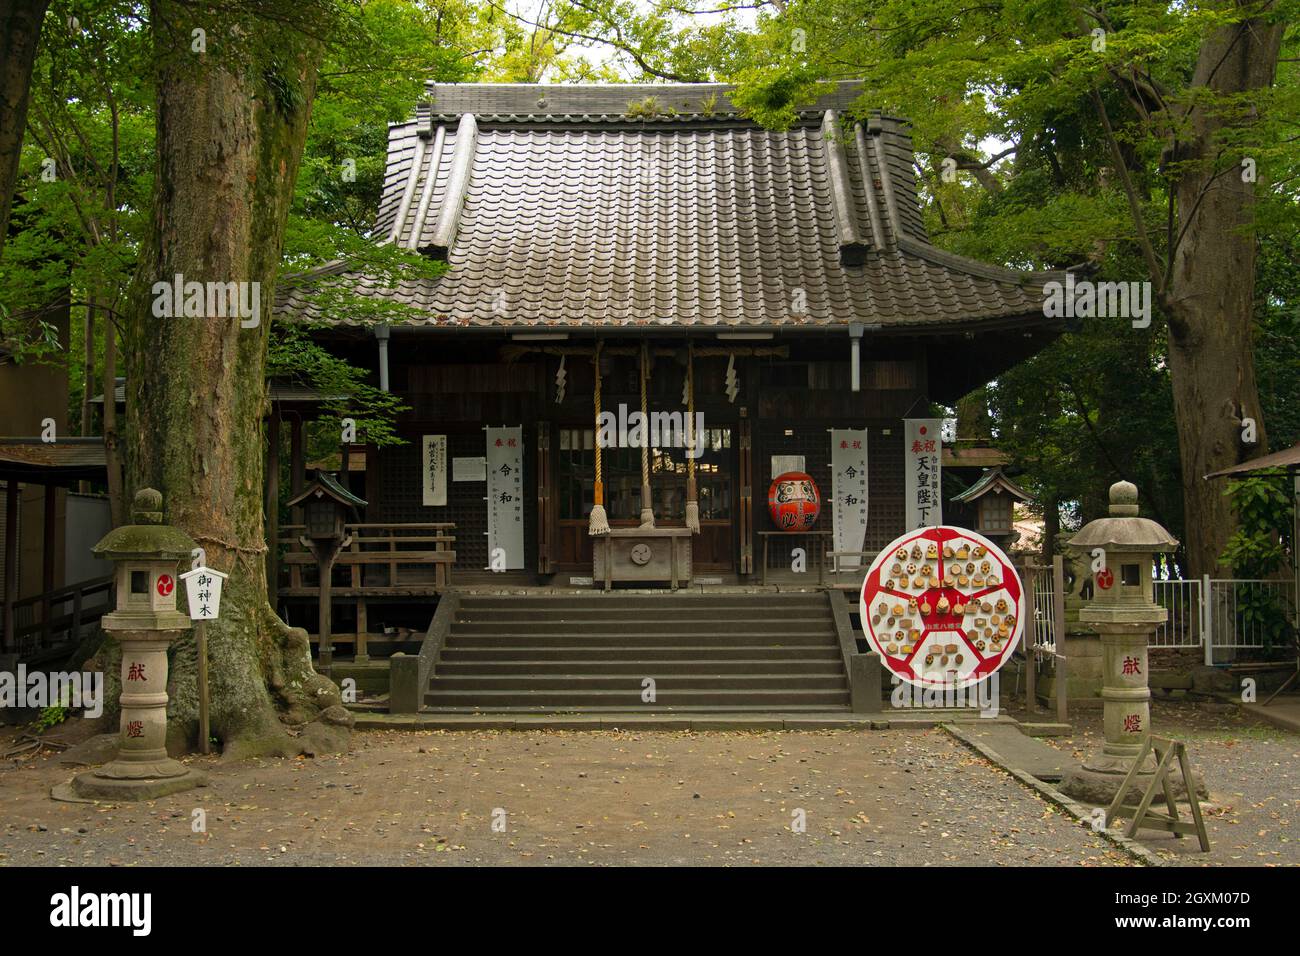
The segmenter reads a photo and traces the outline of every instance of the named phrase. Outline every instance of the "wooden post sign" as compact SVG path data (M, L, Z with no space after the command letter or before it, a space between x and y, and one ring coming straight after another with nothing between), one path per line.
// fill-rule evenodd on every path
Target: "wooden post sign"
M205 566L199 566L179 576L185 582L189 609L189 616L192 620L199 621L218 619L223 582L229 575Z
M205 621L218 619L223 583L228 574L200 565L179 576L185 582L190 618L195 621L199 694L199 732L200 752L207 755L210 751L208 670L208 660Z

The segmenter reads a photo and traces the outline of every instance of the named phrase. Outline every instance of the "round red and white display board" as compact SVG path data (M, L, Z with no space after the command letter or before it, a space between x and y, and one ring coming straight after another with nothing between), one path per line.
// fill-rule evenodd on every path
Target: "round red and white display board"
M1024 601L1021 581L1007 556L993 543L977 533L956 527L942 526L913 530L899 537L875 559L865 579L860 604L862 626L872 650L879 654L886 667L903 680L916 686L953 689L971 687L999 669L1012 654L1022 635Z

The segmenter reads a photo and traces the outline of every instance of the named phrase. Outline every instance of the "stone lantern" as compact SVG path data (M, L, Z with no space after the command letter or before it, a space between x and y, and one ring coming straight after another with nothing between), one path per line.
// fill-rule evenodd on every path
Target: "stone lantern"
M77 776L69 785L74 797L103 800L144 800L186 790L205 783L205 776L168 757L166 750L168 646L192 626L189 618L176 609L177 565L183 559L188 560L196 543L182 530L163 524L162 494L148 487L137 492L132 507L133 523L112 530L92 550L95 556L115 561L116 609L102 619L102 628L121 644L120 753L112 762Z
M1102 650L1102 692L1105 742L1100 752L1064 775L1060 789L1069 796L1094 803L1110 803L1137 756L1150 729L1150 692L1148 684L1148 645L1157 625L1167 621L1168 611L1153 601L1152 568L1156 554L1173 551L1179 543L1159 524L1138 514L1138 492L1134 484L1121 480L1110 487L1109 516L1089 522L1068 544L1080 553L1085 567L1093 567L1093 597L1079 612L1079 620L1099 633ZM1154 773L1154 759L1149 757L1149 765L1139 772Z

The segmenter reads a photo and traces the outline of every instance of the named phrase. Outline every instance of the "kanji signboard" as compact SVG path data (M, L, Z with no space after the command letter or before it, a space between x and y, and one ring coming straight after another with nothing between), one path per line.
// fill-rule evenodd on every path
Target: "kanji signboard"
M212 620L218 618L223 583L228 575L205 566L200 566L179 576L185 582L189 608L189 617L195 621Z
M427 507L442 507L447 505L447 435L424 435L422 439L421 459L422 463L422 504Z
M917 686L955 689L973 686L1000 668L1012 655L1024 627L1022 583L1006 555L989 540L967 529L942 526L904 533L877 556L865 579L859 603L863 630L872 649L881 656L884 666L904 681Z
M942 525L941 466L941 421L937 419L904 419L905 448L905 487L906 527L910 529Z
M832 446L831 457L833 509L833 542L835 551L862 551L867 525L867 429L831 429ZM856 570L859 566L859 558L852 556L840 558L840 567L846 570Z
M504 570L520 569L524 567L524 516L523 452L522 427L490 427L486 429L487 448L486 453L488 505L488 531L489 567ZM504 559L504 564L496 564L498 556Z

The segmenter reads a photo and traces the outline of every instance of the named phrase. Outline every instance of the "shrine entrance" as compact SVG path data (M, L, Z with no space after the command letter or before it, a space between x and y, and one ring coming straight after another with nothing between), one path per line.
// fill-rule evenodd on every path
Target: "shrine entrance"
M705 427L701 434L702 447L695 464L699 501L700 531L693 539L694 568L700 572L735 572L736 538L734 519L736 508L736 431L732 426ZM588 531L595 490L594 473L596 430L588 424L556 427L557 571L589 573L593 563L593 543ZM641 449L637 447L607 447L602 449L605 508L611 528L636 528L641 522ZM650 491L656 524L660 527L684 527L687 496L687 451L680 447L649 448Z

